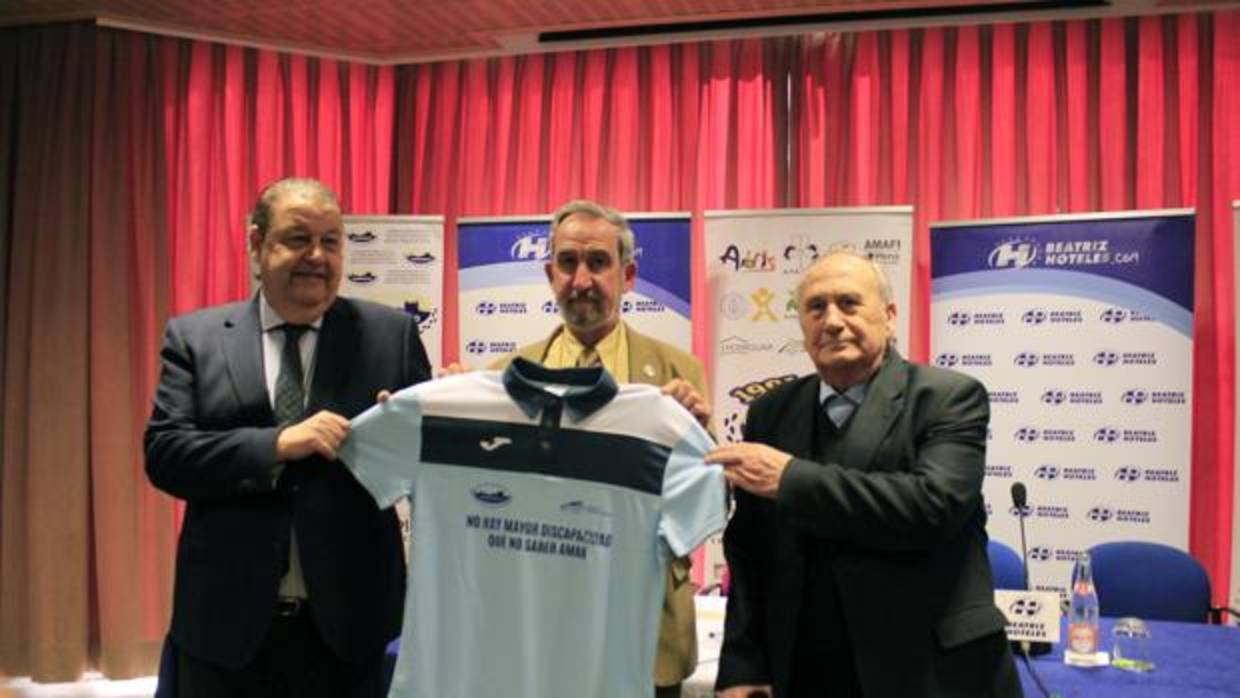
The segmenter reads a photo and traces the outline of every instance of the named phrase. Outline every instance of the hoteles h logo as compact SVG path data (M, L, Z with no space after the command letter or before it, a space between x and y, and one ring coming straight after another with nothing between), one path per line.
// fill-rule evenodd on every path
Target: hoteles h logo
M1030 597L1019 597L1009 607L1009 611L1012 615L1030 617L1035 616L1041 609L1041 604L1036 598Z
M1039 357L1037 353L1031 352L1020 352L1014 356L1013 363L1018 366L1026 368L1036 367L1039 362Z
M1037 325L1043 324L1047 320L1048 314L1044 309L1034 308L1026 311L1022 316L1022 321L1024 324Z
M1021 268L1031 265L1037 258L1037 247L1030 241L1017 239L1004 242L997 245L990 253L988 257L988 265L993 268Z
M1050 548L1045 546L1033 546L1028 552L1030 559L1038 561L1046 561L1050 559L1052 555L1052 552Z
M1119 356L1117 352L1108 350L1103 350L1096 353L1093 358L1093 364L1100 366L1112 366L1117 364L1119 360Z
M970 313L963 311L954 311L948 314L947 320L948 324L954 326L965 326L970 324L971 318Z
M531 233L520 238L510 247L510 257L515 260L541 260L550 256L549 236L544 233Z

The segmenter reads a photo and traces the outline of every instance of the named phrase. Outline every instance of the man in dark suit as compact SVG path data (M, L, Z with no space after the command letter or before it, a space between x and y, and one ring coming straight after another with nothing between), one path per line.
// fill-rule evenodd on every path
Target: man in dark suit
M723 464L736 492L736 510L723 539L732 579L716 688L724 698L774 693L777 698L880 698L1021 696L1021 690L1004 633L1004 618L994 605L981 494L989 408L986 388L966 375L906 362L893 348L896 311L888 282L876 264L853 253L838 252L820 259L807 271L798 288L799 314L805 347L818 373L779 387L750 406L743 443L718 447L706 460Z
M381 511L335 456L349 433L349 419L371 405L379 391L399 389L429 378L429 363L412 317L375 304L336 297L342 273L343 222L336 196L318 181L293 179L279 181L262 191L249 228L249 246L260 271L261 291L250 301L206 309L170 320L161 354L162 372L145 438L147 475L155 486L187 502L178 550L170 644L175 649L176 690L181 698L228 696L379 696L382 690L382 662L385 644L399 634L405 575L397 518L391 509Z

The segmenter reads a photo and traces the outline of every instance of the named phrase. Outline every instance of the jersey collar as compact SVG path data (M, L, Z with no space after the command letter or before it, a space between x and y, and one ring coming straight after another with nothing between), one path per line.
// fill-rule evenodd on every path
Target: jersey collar
M585 368L552 369L518 356L503 373L503 383L507 392L528 416L532 418L548 407L562 402L574 419L581 419L595 412L613 399L618 391L618 387L611 375L600 366Z

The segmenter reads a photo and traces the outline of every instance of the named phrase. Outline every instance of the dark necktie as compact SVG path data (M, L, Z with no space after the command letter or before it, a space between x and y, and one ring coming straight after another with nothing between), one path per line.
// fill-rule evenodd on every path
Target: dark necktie
M285 338L275 392L274 415L278 424L290 424L301 420L305 410L304 372L301 359L300 338L312 328L306 325L284 324L282 328ZM291 528L288 566L280 584L278 596L304 599L307 595L300 559L296 530Z
M286 324L282 326L285 337L281 358L280 368L276 382L276 393L273 410L277 423L282 424L297 422L301 420L305 407L304 374L301 358L300 345L300 337L311 328L305 325Z

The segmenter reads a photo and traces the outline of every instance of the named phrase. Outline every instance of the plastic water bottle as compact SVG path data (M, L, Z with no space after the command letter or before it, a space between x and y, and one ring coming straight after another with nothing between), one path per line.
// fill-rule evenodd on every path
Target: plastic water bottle
M1093 583L1091 564L1088 553L1082 552L1078 557L1073 570L1068 628L1068 647L1065 652L1065 661L1070 664L1085 665L1096 664L1099 645L1099 610L1097 593Z

